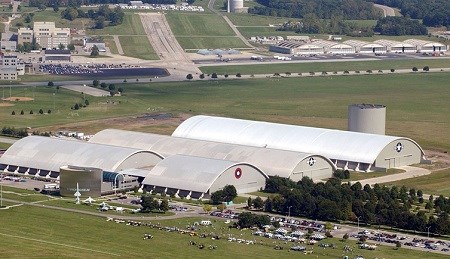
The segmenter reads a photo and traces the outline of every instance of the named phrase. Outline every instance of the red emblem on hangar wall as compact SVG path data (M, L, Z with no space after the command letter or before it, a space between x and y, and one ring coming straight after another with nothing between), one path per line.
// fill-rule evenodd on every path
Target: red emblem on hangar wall
M242 175L242 171L241 168L236 168L235 173L235 177L236 179L240 179Z

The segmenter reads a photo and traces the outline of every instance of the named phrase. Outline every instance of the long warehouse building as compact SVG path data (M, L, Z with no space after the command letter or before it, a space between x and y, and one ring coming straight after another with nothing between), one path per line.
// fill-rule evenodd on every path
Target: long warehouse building
M280 150L262 147L256 147L199 140L146 133L111 129L107 129L99 132L90 139L91 143L114 145L152 151L165 157L178 154L206 158L233 161L239 163L246 163L254 165L270 176L279 176L289 178L294 181L298 181L307 176L314 180L330 178L335 168L333 164L328 158L318 155L307 153Z
M331 159L338 168L348 169L360 171L368 171L392 168L420 163L424 160L424 153L421 147L414 141L408 138L327 129L245 120L220 117L206 116L201 115L189 118L178 126L172 135L177 137L236 144L317 154Z

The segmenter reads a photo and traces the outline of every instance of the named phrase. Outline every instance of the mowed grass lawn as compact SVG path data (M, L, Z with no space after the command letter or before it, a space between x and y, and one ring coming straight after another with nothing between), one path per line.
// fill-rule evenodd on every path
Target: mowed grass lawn
M223 18L215 14L197 14L189 13L171 12L166 14L166 18L173 33L183 49L199 49L230 48L244 48L246 46L235 34Z
M261 241L263 245L250 245L228 242L225 237L219 240L203 239L173 232L163 231L147 227L133 227L106 221L105 218L75 213L28 206L22 206L2 211L0 236L2 240L0 252L4 258L20 257L25 258L33 257L48 258L111 258L118 257L135 258L139 257L154 258L292 258L294 252L289 251L291 244L274 241L285 248L284 250L275 250L273 240L251 236L251 230L240 231L235 229L228 230L227 225L221 219L213 220L213 226L200 228L199 233L205 233L216 232L224 237L230 234L239 238ZM379 246L376 251L371 251L358 249L354 241L341 242L336 237L323 242L334 243L339 247L335 249L326 249L314 247L314 253L310 255L297 254L304 258L334 258L346 255L342 249L345 244L355 248L353 253L369 258L407 257L412 259L427 258L446 258L445 255L434 254L402 248L397 250L393 247ZM181 228L191 225L195 222L199 222L203 218L182 218L184 219L157 221L163 226L175 226ZM216 250L200 249L195 246L189 246L189 240L206 246L213 245L217 246ZM154 239L144 240L143 235L147 233L153 235Z
M0 121L6 126L25 127L29 126L33 128L87 121L97 124L99 119L148 113L149 111L168 112L176 114L207 114L318 127L333 128L347 130L347 106L353 103L379 103L387 106L387 134L392 135L409 137L417 141L425 148L433 148L450 149L450 123L448 82L450 82L450 73L367 75L361 76L309 77L269 79L203 81L160 83L124 84L115 86L124 88L124 97L87 97L90 103L88 107L76 111L69 108L82 100L82 94L61 89L55 99L56 111L49 115L38 115L37 111L41 108L45 111L53 107L53 89L45 87L36 88L36 100L32 102L14 102L12 107L1 107L0 112ZM13 96L32 96L31 89L24 87L11 89ZM76 130L89 132L89 127L76 126ZM34 115L27 114L30 109L34 110ZM149 126L145 129L151 132L153 127ZM25 115L18 115L23 108ZM10 115L14 109L16 115Z
M116 26L106 27L100 30L98 29L93 29L87 30L87 34L92 35L145 35L145 32L138 14L129 12L125 12L124 20L122 24Z
M423 176L397 181L385 183L385 185L395 185L400 186L404 185L409 188L421 189L424 193L436 195L443 195L446 197L450 197L450 169L444 170L433 172L429 175Z
M228 25L224 19L214 14L204 14L182 13L171 12L165 15L168 22L172 31L175 36L235 36L234 32Z
M111 53L114 54L118 54L118 52L116 44L112 36L103 36L102 38L106 45L110 50Z
M119 40L125 55L127 56L134 57L147 60L159 60L158 56L148 40L147 36L119 36Z
M380 69L403 69L416 67L421 70L424 66L428 66L431 68L450 68L450 59L411 59L407 60L385 60L363 61L331 62L289 63L267 64L263 62L250 65L215 66L210 66L200 67L202 72L208 74L214 73L223 74L227 73L232 74L240 73L243 74L272 74L276 72L281 73L289 72L294 73L298 73L319 72L324 71L328 72L349 70L347 71L365 71L369 69L373 70L375 72Z

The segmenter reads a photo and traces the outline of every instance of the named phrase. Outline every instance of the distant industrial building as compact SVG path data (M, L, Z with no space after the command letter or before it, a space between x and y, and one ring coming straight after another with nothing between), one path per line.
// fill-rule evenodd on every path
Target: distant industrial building
M54 22L34 22L33 29L27 28L19 28L18 33L18 44L32 43L34 39L38 45L43 49L55 49L59 48L60 44L64 45L66 48L70 41L70 28L56 28Z
M444 44L437 42L426 41L422 40L414 39L409 39L404 41L404 43L405 43L415 46L418 52L425 53L440 52L444 52L448 51L447 46Z
M104 41L100 39L96 38L84 38L83 41L83 47L85 51L89 51L90 52L94 46L97 46L99 52L106 52L106 45Z
M1 51L12 51L12 52L17 50L17 44L18 38L16 33L6 32L1 34L1 43L0 41L1 47L0 45Z
M42 61L45 62L70 62L72 61L71 52L68 50L45 50L44 52L44 56L42 57Z
M376 54L382 54L387 52L387 47L383 45L371 42L367 42L358 40L349 40L342 42L355 48L356 53L369 54L369 53Z
M357 40L347 40L342 43L334 41L318 40L309 41L303 36L297 36L298 38L294 38L295 36L288 36L286 41L282 41L269 47L269 51L280 53L294 55L328 54L350 54L354 53L369 54L384 54L389 52L396 53L428 53L445 52L448 50L446 45L438 42L433 42L414 39L406 40L402 42L382 39L372 42L368 42Z
M416 46L412 44L405 42L401 42L389 40L381 39L383 40L377 40L373 42L387 47L387 52L404 53L415 53L417 50Z

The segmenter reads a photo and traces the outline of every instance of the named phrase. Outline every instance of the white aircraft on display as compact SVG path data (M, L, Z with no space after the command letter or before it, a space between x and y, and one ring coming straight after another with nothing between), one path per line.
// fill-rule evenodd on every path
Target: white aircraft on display
M93 204L91 203L95 202L95 200L89 196L86 200L83 201L83 203L89 204Z
M80 199L81 193L79 191L79 185L77 181L76 193L75 191L74 195L76 198L76 204L80 204Z

